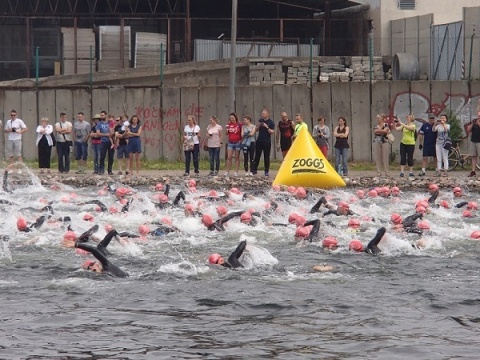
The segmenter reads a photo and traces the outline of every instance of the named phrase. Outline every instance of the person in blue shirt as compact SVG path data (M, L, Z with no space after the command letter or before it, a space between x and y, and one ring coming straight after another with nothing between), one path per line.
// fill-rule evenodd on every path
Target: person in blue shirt
M111 146L112 142L111 141L112 133L106 116L103 116L96 126L97 132L97 136L101 138L100 151L100 159L98 173L99 175L103 175L105 171L105 159L107 155L108 151Z
M418 133L419 145L419 149L423 151L422 166L422 170L419 176L425 176L426 168L428 161L429 157L436 159L436 147L435 149L437 133L433 131L433 126L435 123L436 118L434 114L429 114L428 122L424 123L420 129Z

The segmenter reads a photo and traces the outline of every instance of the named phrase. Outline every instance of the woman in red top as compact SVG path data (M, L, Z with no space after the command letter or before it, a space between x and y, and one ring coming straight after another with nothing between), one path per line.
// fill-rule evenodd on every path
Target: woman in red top
M229 121L226 126L226 134L228 139L226 171L225 176L228 178L232 163L232 157L236 158L235 159L236 170L233 176L238 176L238 172L240 164L240 152L242 137L242 126L238 119L238 116L234 113L229 114Z

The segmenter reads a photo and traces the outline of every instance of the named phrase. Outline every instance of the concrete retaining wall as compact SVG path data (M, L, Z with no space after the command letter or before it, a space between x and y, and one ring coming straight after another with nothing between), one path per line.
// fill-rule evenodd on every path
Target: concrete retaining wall
M272 119L278 123L281 111L286 111L293 119L295 113L302 112L311 130L320 114L326 116L328 127L336 126L339 115L345 117L351 129L351 150L349 156L352 161L371 161L372 128L375 123L375 114L384 113L392 118L394 114L403 118L412 111L418 119L426 119L429 112L439 113L451 108L463 122L469 121L479 110L480 82L469 83L460 81L417 82L397 81L378 81L371 85L367 82L347 83L314 83L312 89L302 84L263 86L241 86L237 88L237 111L239 115L249 114L256 120L264 107L270 109ZM8 120L10 109L16 109L19 117L25 121L29 129L24 135L23 151L25 159L32 160L37 159L37 150L35 146L35 131L39 118L46 116L53 122L63 110L72 120L80 110L88 117L103 110L116 115L126 113L139 115L144 126L142 141L146 160L166 159L177 160L183 157L180 137L188 115L195 115L202 130L206 128L210 115L217 115L222 126L226 124L229 112L228 87L191 87L165 88L162 93L159 88L118 87L40 89L37 94L33 89L0 89L0 118ZM396 133L396 140L391 151L397 151L402 134ZM0 156L4 157L4 136L0 141ZM279 159L282 154L273 152L272 157ZM309 105L311 94L313 98L312 112ZM420 152L416 150L416 157L420 158Z

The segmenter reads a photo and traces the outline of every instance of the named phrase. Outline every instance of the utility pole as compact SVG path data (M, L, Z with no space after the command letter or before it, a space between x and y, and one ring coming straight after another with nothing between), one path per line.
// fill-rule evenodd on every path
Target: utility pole
M229 90L230 100L230 112L235 112L236 104L235 88L236 82L236 51L237 29L237 14L238 0L232 0L232 12L231 35L230 72L230 86Z

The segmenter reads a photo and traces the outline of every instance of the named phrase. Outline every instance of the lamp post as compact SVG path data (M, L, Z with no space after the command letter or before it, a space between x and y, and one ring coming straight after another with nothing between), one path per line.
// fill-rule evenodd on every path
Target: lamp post
M229 89L230 103L230 112L235 112L236 102L235 90L236 78L236 50L237 28L237 14L238 0L232 0L232 5L231 40L231 51L230 56L231 54L230 63L230 85Z

